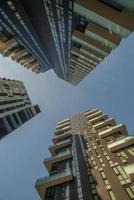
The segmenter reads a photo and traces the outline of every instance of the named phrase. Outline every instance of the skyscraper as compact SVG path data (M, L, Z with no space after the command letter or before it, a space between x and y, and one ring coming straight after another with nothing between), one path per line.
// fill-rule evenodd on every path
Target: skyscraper
M2 138L20 126L24 123L29 120L40 112L40 109L38 105L32 105L32 104L28 95L26 89L21 81L5 79L6 78L0 78L0 139Z
M70 52L70 48L68 46L68 34L70 34L70 42L71 40L71 24L70 27L70 31L68 28L68 21L69 13L68 9L69 3L65 0L63 8L52 0L52 5L49 5L51 1L47 2L42 0L35 1L29 0L28 1L22 0L17 1L11 0L0 0L0 20L1 28L3 35L9 35L9 38L6 37L6 49L3 47L4 51L2 51L5 56L9 56L27 68L31 68L38 72L43 72L53 68L59 77L67 81L68 65ZM57 16L57 5L61 9L63 9L62 14L58 13L58 17L60 14L60 22ZM9 43L8 42L11 37L13 44ZM66 17L64 18L63 16L66 12ZM47 9L48 5L51 11ZM3 46L5 42L0 45ZM64 39L62 33L62 31L64 35ZM52 14L55 10L54 15ZM51 8L53 6L54 8ZM71 42L70 45L71 48Z
M44 72L53 68L57 76L69 82L74 85L76 85L96 67L111 51L117 47L122 39L127 37L134 29L133 21L134 19L134 4L133 0L121 1L123 0L93 0L89 1L83 0L34 0L34 4L32 0L0 0L0 43L1 53L5 56L9 56L14 60L37 73Z
M91 72L110 52L117 47L122 39L127 37L134 29L133 21L134 19L134 2L131 0L126 1L118 0L89 0L91 1L83 0L75 0L73 10L73 20L75 24L72 35L72 46L71 55L69 76L69 80L72 84L76 84Z
M54 144L48 148L52 156L44 160L44 163L49 173L49 176L38 179L35 186L39 195L42 200L127 200L134 199L134 136L128 136L128 134L126 126L122 124L116 124L115 118L109 118L108 116L97 109L89 110L85 112L77 114L76 116L63 120L57 124L55 134L52 140Z

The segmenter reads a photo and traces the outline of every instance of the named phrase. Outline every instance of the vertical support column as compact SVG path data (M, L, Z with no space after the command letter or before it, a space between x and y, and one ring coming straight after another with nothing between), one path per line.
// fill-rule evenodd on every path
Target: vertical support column
M18 125L15 120L12 114L10 115L9 116L9 117L11 121L11 122L13 125L15 129L19 126Z
M23 110L27 118L27 120L31 118L29 116L26 109Z
M22 123L21 119L18 113L14 113L14 114L18 120L20 126Z
M12 130L12 129L7 119L5 118L7 117L5 117L1 119L4 125L7 132L7 134L11 132Z
M28 110L32 119L33 115L31 109L32 108L28 108Z
M33 116L29 109L31 108L27 108L27 111L31 117L32 119Z

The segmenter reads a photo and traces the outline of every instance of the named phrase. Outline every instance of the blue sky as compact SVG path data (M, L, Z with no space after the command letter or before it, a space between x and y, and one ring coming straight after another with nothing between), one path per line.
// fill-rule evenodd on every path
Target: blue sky
M8 58L4 58L0 55L0 76L23 81L27 89L33 103L37 103L40 105L42 112L37 116L0 141L0 200L40 200L34 186L36 179L41 176L47 175L47 171L43 165L43 159L49 156L48 148L51 143L51 139L57 122L84 110L92 108L98 108L109 115L116 118L117 123L126 123L129 133L132 136L134 128L133 118L134 114L134 96L133 92L134 78L134 53L133 49L134 45L134 34L131 34L126 40L121 43L119 47L115 50L86 78L81 82L78 86L74 87L67 83L57 78L53 71L38 75L35 75L30 71L12 61Z

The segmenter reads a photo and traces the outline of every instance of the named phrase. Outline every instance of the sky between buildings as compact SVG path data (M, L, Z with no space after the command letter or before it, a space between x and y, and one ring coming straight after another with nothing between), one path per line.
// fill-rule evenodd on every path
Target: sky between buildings
M77 86L75 87L57 78L53 71L38 75L35 75L30 71L12 61L8 58L4 58L0 55L0 76L12 79L22 80L25 85L33 103L38 103L42 111L39 115L34 118L0 141L0 200L39 200L39 198L34 187L36 179L41 176L47 175L47 171L43 165L43 159L49 156L48 148L51 143L51 139L57 122L62 120L65 118L87 109L98 108L109 115L115 117L118 123L124 123L127 125L130 136L134 134L134 123L133 119L134 115L134 56L134 34L131 34L126 40L121 43L119 47L115 50L86 78Z

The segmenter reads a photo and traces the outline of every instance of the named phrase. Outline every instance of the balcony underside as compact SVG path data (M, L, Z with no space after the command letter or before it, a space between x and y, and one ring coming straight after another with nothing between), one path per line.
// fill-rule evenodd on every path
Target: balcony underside
M49 150L52 155L55 155L55 151L61 148L67 147L67 146L71 145L71 141L72 140L69 139L65 140L56 144L49 147Z
M45 197L46 189L52 186L58 185L63 183L68 182L73 180L73 176L71 170L69 169L64 171L63 172L51 175L50 176L39 179L37 181L35 186L38 193L41 199L44 200Z
M117 133L119 133L119 132L123 134L121 135L127 135L127 130L125 125L120 124L118 125L117 125L104 131L100 133L99 132L99 136L102 138L105 138Z
M94 127L96 130L102 128L102 127L110 124L110 125L115 126L116 124L115 119L111 118L108 119L103 122L97 123L99 124L94 125Z
M55 145L58 141L58 140L66 138L70 136L70 133L68 132L61 134L57 136L54 136L52 140Z
M108 149L112 152L115 152L130 146L133 145L134 145L134 137L133 136L129 136L127 137L126 137L117 141L114 142L108 145Z
M55 156L51 157L48 159L44 160L44 163L48 171L50 172L53 164L61 161L70 159L72 156L71 157L71 152L68 150Z

